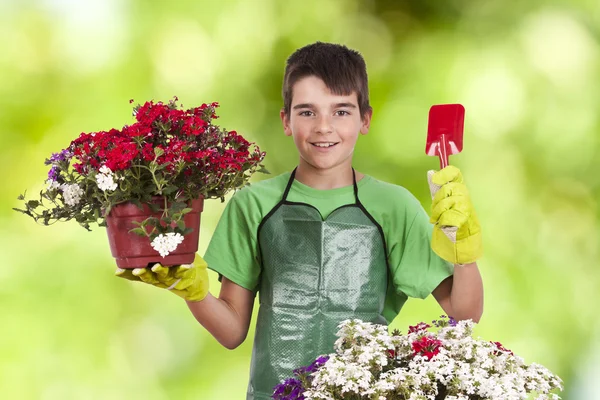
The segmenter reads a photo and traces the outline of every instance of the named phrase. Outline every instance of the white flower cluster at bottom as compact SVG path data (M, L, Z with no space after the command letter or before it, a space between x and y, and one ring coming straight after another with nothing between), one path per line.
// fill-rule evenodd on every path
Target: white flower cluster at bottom
M481 399L508 400L527 399L529 393L537 394L536 400L561 399L558 395L549 392L555 389L562 389L562 381L543 366L533 363L527 366L522 359L497 344L471 337L473 321L462 321L450 326L440 326L435 333L428 330L429 325L422 323L422 328L412 329L407 335L393 335L387 332L387 328L358 320L348 320L340 324L339 338L335 344L335 353L312 375L312 382L303 394L305 399L338 400L348 398L379 400L403 399L410 400L426 400L438 398L440 388L446 392L445 400L460 400ZM419 343L428 342L428 347L419 348Z
M163 258L172 252L175 251L178 245L183 242L184 238L181 234L172 232L158 235L151 243L153 249L160 253Z

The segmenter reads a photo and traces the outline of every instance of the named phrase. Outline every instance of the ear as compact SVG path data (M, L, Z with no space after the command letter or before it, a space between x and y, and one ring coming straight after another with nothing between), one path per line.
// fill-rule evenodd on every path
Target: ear
M360 132L361 134L365 135L367 134L369 130L373 112L372 108L369 108L364 114L361 118L361 123L362 121Z
M292 135L292 131L290 125L290 118L287 116L284 108L283 107L280 111L280 116L283 126L285 135L287 136L291 136Z

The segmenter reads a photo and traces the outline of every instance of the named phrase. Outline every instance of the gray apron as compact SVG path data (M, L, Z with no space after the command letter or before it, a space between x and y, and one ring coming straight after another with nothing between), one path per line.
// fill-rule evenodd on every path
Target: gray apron
M292 377L294 369L308 365L320 355L332 353L339 322L354 318L379 324L388 324L382 314L386 295L388 276L387 251L382 229L359 201L354 169L353 180L355 203L338 207L325 220L316 208L308 204L287 201L287 197L295 176L295 169L291 175L281 201L265 216L258 228L258 241L261 258L261 276L259 286L259 308L247 395L247 400L269 400L274 387L284 379Z

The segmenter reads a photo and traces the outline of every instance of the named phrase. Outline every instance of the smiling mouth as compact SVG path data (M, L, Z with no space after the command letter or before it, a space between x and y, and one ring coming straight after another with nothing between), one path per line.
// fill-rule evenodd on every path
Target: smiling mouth
M338 144L340 142L314 142L316 143L311 143L313 146L321 148L329 148L334 146Z

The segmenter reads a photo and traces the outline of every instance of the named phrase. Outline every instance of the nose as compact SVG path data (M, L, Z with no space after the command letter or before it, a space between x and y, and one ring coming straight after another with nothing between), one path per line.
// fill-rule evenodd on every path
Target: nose
M331 119L328 115L324 114L323 114L317 119L315 127L315 132L321 134L328 134L333 132L333 127Z

